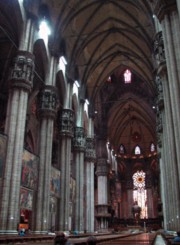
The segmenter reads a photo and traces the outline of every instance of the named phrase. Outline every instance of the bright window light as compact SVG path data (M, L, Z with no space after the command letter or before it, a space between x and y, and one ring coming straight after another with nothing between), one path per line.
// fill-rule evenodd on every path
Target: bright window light
M88 106L89 104L89 102L87 98L85 101Z
M66 64L67 66L67 62L64 56L61 56L61 59L65 66Z
M64 56L61 56L59 60L59 64L60 68L63 72L65 74L66 67L67 63L66 58L65 60Z
M75 82L73 85L73 94L76 94L78 98L78 88Z
M78 81L76 80L75 79L75 83L78 88L80 87L80 85Z
M48 37L51 33L50 29L46 21L44 20L42 21L41 22L39 28L39 34L40 38L44 39L44 40L47 44Z

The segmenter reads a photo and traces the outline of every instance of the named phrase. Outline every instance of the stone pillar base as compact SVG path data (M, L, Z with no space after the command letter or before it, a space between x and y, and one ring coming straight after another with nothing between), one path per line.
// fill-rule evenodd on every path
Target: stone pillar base
M108 209L109 205L105 204L100 204L96 205L96 212L97 210L96 218L98 223L98 227L97 228L98 232L106 232L108 231L108 227L109 219L111 218L111 214L109 212L108 214Z

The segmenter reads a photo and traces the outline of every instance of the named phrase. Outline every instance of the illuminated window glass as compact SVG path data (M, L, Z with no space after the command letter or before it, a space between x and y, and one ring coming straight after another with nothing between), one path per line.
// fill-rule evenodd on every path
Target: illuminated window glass
M125 149L123 145L121 143L119 150L120 155L121 154L125 154Z
M155 151L155 146L152 142L150 146L150 151L153 152Z
M140 189L145 188L145 173L141 170L142 171L137 171L133 176L133 183L134 189Z
M107 79L107 82L110 83L111 83L111 77L110 75Z
M145 188L145 176L146 178L145 172L141 171L138 171L135 173L134 174L132 178L133 178L133 188L134 186L133 195L133 200L135 204L135 202L141 207L141 211L140 218L148 218L148 214L147 199L147 190Z
M135 149L135 155L137 155L141 154L141 150L139 146L136 146Z
M127 70L124 72L124 82L127 83L131 83L131 75L132 75L130 70L129 69L125 69Z

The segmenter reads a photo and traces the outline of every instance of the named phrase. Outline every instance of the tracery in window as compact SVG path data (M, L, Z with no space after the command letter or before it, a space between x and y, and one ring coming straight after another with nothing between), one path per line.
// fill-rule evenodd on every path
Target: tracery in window
M126 69L124 73L124 82L127 83L131 83L131 78L132 74L130 70L128 69Z
M148 218L147 205L147 190L145 188L145 179L146 175L144 171L140 170L142 171L139 171L135 172L132 178L133 178L133 199L134 203L137 202L137 203L141 208L141 213L140 218Z

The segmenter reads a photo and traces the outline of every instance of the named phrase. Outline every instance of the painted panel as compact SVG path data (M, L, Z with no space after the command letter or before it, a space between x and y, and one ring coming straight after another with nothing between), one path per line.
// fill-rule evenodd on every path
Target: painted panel
M52 167L51 170L51 175L50 184L50 188L51 194L56 195L54 196L60 197L60 172L59 170Z
M20 207L26 209L32 210L33 202L33 191L27 190L29 189L21 188L20 191Z
M22 164L21 181L21 185L28 188L35 190L37 188L38 172L39 157L38 157L35 155L26 150L24 150L22 160Z

